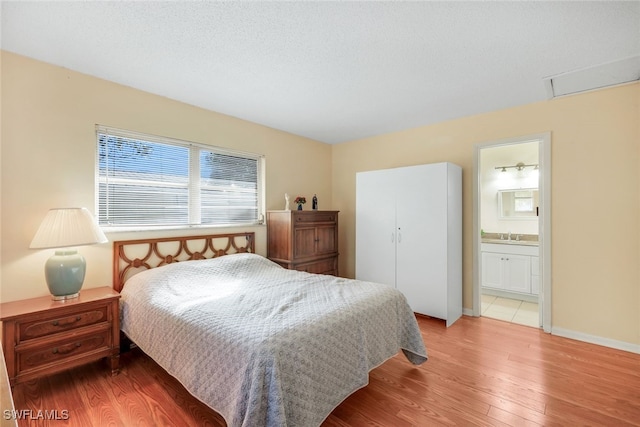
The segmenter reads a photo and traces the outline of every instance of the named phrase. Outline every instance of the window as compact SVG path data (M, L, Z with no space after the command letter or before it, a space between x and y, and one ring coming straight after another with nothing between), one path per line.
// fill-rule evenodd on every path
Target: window
M104 226L139 228L147 227L257 224L261 216L262 196L262 156L237 152L166 138L141 134L96 125L97 144L98 220Z
M514 208L515 212L533 212L533 191L515 191L514 194Z

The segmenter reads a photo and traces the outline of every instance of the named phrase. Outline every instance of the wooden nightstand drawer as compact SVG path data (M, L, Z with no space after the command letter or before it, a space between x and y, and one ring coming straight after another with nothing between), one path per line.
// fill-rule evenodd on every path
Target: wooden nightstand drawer
M44 345L39 347L26 349L18 347L16 349L18 367L18 371L22 374L28 373L28 371L45 365L59 362L69 358L75 358L90 353L104 351L108 352L111 347L111 335L110 324L105 323L102 328L102 332L95 332L91 330L84 335L70 337L57 342L48 342Z
M101 322L107 321L107 306L102 306L94 309L75 313L70 315L60 316L52 316L49 318L28 322L20 323L19 330L18 343L28 340L69 330L82 327Z
M113 376L118 373L120 336L119 325L119 293L108 287L82 290L78 298L62 301L53 301L50 296L1 304L0 317L2 324L2 346L8 374L11 385L54 373L102 358L108 359Z

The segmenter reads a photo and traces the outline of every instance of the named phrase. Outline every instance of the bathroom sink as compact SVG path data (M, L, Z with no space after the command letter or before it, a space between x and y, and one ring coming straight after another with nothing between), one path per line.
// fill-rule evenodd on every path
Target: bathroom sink
M511 245L535 246L538 246L539 242L538 241L524 240L516 240L498 239L482 238L482 243L504 244Z

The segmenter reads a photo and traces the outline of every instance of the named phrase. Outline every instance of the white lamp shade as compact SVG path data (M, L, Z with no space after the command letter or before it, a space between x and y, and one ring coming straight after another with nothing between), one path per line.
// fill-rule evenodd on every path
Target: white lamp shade
M88 245L107 242L108 240L98 225L90 212L85 208L62 208L49 210L34 237L30 245L31 249L54 248L59 248Z

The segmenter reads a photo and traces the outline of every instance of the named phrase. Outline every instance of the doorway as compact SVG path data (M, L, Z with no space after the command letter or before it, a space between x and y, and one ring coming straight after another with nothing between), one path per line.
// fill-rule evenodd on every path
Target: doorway
M477 144L474 151L473 198L473 316L483 316L483 305L494 304L494 315L485 310L486 316L500 318L497 314L504 313L503 320L512 315L515 322L541 327L547 332L551 331L550 206L550 134L546 133ZM531 321L531 311L533 306L538 309L538 315ZM526 316L530 320L518 322L516 316Z

